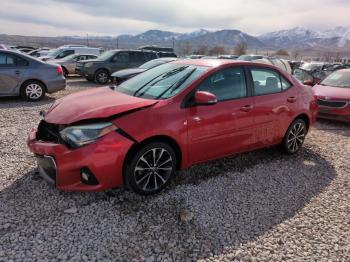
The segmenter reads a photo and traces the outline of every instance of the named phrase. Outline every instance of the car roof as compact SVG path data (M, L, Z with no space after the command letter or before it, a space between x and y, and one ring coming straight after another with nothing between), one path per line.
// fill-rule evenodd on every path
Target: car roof
M228 59L224 60L220 59L182 59L171 62L172 63L184 64L191 65L201 66L212 67L218 67L226 65L242 65L257 66L261 66L273 68L277 68L278 70L278 67L268 64L248 61Z

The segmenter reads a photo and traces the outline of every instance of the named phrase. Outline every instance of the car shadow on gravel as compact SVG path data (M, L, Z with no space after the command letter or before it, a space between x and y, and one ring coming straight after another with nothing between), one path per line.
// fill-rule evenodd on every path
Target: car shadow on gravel
M318 119L316 125L316 129L320 130L337 135L341 135L345 137L350 137L350 123L347 123L329 120L323 119Z
M20 97L0 97L0 109L3 108L31 108L45 105L53 103L55 100L55 98L48 95L46 95L41 101L35 102L29 102L24 100Z
M49 186L32 170L0 192L1 213L0 239L2 246L10 250L15 248L20 249L27 242L45 241L46 254L35 258L56 258L64 256L73 259L76 254L71 247L76 246L88 258L94 258L97 252L105 259L132 259L141 260L153 256L161 260L165 257L194 260L221 254L254 240L268 232L281 223L293 217L315 197L327 187L336 175L334 166L310 147L306 147L294 156L287 156L274 149L261 150L197 166L179 173L169 189L155 196L142 197L127 191L116 192L112 198L104 193L70 193L60 192ZM12 235L21 235L20 240L10 241ZM282 245L285 237L281 236L276 241ZM75 211L68 214L63 211L75 207ZM187 211L187 219L179 218ZM40 235L39 239L31 237Z

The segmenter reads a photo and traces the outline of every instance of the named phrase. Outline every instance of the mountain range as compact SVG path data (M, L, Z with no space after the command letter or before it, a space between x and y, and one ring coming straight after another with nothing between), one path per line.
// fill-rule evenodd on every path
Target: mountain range
M236 45L240 43L246 43L249 49L262 49L266 50L273 49L285 49L314 50L331 49L333 50L350 48L350 27L338 27L331 29L317 31L301 27L294 27L296 28L266 33L258 36L254 36L239 30L234 30L230 29L215 31L211 31L203 29L188 33L180 33L158 30L150 30L140 34L132 35L126 34L115 37L109 36L90 36L88 40L84 37L75 36L55 37L40 37L20 36L0 35L0 43L11 44L29 44L53 46L58 46L64 44L84 44L88 43L93 46L101 46L107 48L135 48L144 45L174 46L176 50L182 45L187 45L191 46L193 50L201 46L205 46L210 47L219 46L232 49Z

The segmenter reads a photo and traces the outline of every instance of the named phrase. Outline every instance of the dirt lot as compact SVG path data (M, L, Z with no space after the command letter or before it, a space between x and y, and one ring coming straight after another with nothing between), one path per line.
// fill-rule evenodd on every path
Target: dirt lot
M78 78L70 78L67 90L48 97L40 103L26 103L17 98L0 98L0 261L17 260L129 260L164 261L209 260L280 261L284 260L303 261L350 261L350 125L321 121L308 135L304 149L299 154L290 157L283 155L273 148L240 155L202 165L180 172L167 190L153 197L141 197L127 191L116 191L114 195L102 193L69 193L57 191L40 178L36 172L36 165L25 144L28 131L38 123L40 110L47 109L54 99L73 92L97 86Z

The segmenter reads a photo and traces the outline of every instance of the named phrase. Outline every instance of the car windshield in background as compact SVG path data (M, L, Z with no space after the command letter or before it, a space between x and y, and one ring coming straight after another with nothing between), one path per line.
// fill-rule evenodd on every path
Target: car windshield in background
M300 68L305 70L307 71L311 71L317 69L321 69L323 65L324 64L309 63L305 63L307 64L303 64Z
M350 88L350 71L338 71L333 73L323 80L320 84L322 85L329 86L346 88Z
M101 55L97 58L99 59L104 60L107 60L113 56L116 52L114 51L107 51L105 52Z
M190 65L180 64L174 64L169 63L161 65L147 71L123 83L116 88L116 91L133 96L149 99L166 99L175 95L208 70L208 67Z
M145 63L140 66L139 68L145 69L147 70L153 68L162 64L166 63L165 61L153 60L150 61Z
M72 60L73 59L79 55L76 54L72 54L67 56L61 59L64 60L62 61L68 62Z
M61 52L61 49L54 49L50 51L47 55L48 56L53 56L53 57L57 55Z

